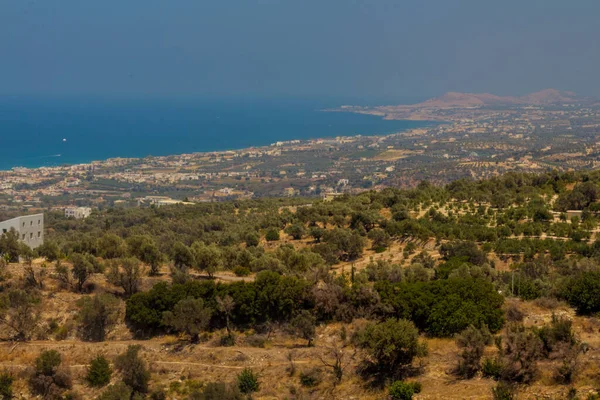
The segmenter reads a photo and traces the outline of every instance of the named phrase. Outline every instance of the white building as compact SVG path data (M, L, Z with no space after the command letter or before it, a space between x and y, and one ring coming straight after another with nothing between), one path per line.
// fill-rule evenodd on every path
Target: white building
M42 244L44 240L44 214L33 214L35 215L22 216L1 222L0 223L0 231L2 234L7 233L13 228L17 234L20 240L31 248L36 248Z
M91 208L89 207L69 207L64 210L66 218L72 217L76 219L83 219L88 217L91 213Z

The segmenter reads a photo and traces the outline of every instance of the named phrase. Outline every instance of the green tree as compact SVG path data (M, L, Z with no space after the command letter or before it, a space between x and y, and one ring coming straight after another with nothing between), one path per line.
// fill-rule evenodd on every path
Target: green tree
M382 375L401 376L411 365L415 357L425 356L426 352L426 344L419 342L419 332L415 326L411 321L400 319L389 319L383 322L369 324L357 335L357 345L366 351L367 358L364 360L366 371L376 371Z
M46 258L46 260L51 262L57 260L61 258L61 253L60 249L58 245L55 241L49 240L45 240L44 243L37 248L38 254L42 257Z
M8 232L4 233L0 236L0 254L6 257L8 262L18 262L21 248L18 233L12 227Z
M129 253L144 263L150 265L150 275L154 276L158 274L158 270L162 261L163 256L153 238L148 235L134 235L127 239L127 246L129 249Z
M72 270L72 274L75 281L77 291L82 292L85 284L90 277L93 273L93 266L85 255L78 253L74 253L70 255L70 260L73 266Z
M325 234L326 232L326 230L320 227L316 226L310 228L310 235L314 238L317 243L319 243Z
M41 352L35 362L34 370L29 378L29 384L33 393L41 395L45 399L61 399L65 390L72 388L72 380L68 369L62 367L62 357L56 350L47 350Z
M224 297L216 297L218 311L225 315L226 323L226 327L227 333L230 343L233 343L233 336L231 328L231 324L230 319L235 306L235 302L231 296L227 295Z
M140 260L150 266L150 275L154 276L158 275L159 271L160 265L163 259L163 255L158 248L155 243L144 243L141 248Z
M212 312L210 308L206 307L203 300L190 297L178 302L172 311L167 311L163 313L163 323L180 332L184 332L190 336L193 343L197 343L199 338L199 333L206 329L209 325Z
M473 377L481 368L481 359L483 355L486 343L486 338L480 330L471 325L456 337L456 343L460 350L457 370L458 374L464 377L469 378Z
M502 365L501 378L505 381L510 382L529 383L537 376L537 361L542 353L543 345L538 336L532 331L527 329L521 324L509 324L506 328L506 333L502 352L501 365Z
M367 236L372 242L372 248L377 251L382 250L389 247L390 241L390 237L388 233L384 230L379 228L374 229L370 230Z
M384 374L388 374L401 376L411 365L415 357L425 356L427 350L424 343L419 342L419 332L413 323L407 320L391 318L383 322L377 323L371 323L359 333L356 344L367 352L366 365Z
M421 384L414 382L415 383L410 383L402 381L396 381L389 387L389 395L392 400L412 400L413 396L421 391Z
M119 300L115 297L109 294L99 294L92 297L84 297L78 301L80 309L77 318L79 325L80 334L83 340L92 341L105 341L106 333L118 322L119 310Z
M140 345L130 345L125 352L116 357L115 363L115 367L121 374L123 382L132 389L134 393L147 393L150 379L150 373L147 369L146 364L139 354L141 347Z
M196 390L191 393L188 400L242 400L244 397L237 386L232 384L228 384L223 382L208 382L202 390Z
M290 322L291 326L297 335L308 341L307 346L310 347L314 338L316 329L316 318L312 313L307 310L302 310L299 314L294 317Z
M217 271L223 267L223 255L220 249L214 244L207 246L200 242L195 242L192 246L192 251L194 255L195 262L194 267L199 270L204 271L212 278Z
M127 239L127 244L129 249L129 253L144 263L150 265L150 275L153 276L157 275L163 256L152 237L148 235L135 235Z
M289 235L295 240L300 240L306 234L306 230L303 224L297 223L296 223L289 226L285 229L285 232Z
M4 293L0 293L0 323L4 324L14 335L14 340L29 340L38 324L39 320L39 310L40 298L34 293L18 289L10 289Z
M130 257L113 261L110 269L108 278L111 283L122 288L124 291L126 297L129 297L138 291L143 271L141 266L139 260L133 257Z
M270 242L272 241L276 241L280 240L280 237L279 230L275 228L271 228L266 232L265 239Z
M563 287L562 292L562 297L572 306L576 308L577 313L585 315L589 315L600 311L600 297L596 294L600 292L600 271L590 271L586 272L583 272L569 279Z
M255 247L259 245L260 241L260 236L255 232L251 232L246 235L245 240L247 247Z
M98 255L103 258L108 259L120 258L125 256L127 251L127 247L124 241L118 236L112 233L107 233L98 239L97 247L98 249Z
M174 263L175 267L181 270L184 270L193 266L194 264L194 256L192 252L189 247L185 246L182 242L176 242L173 247L172 254L172 259Z
M86 380L90 386L96 387L100 387L104 386L109 383L112 375L112 370L108 361L104 356L99 355L91 361L87 371Z
M260 387L259 379L258 375L253 372L250 368L245 368L237 377L238 387L241 392L245 394L250 394L258 391Z
M118 382L118 383L108 386L103 393L96 397L96 400L132 400L132 388L127 385L123 382ZM135 397L134 400L138 400Z

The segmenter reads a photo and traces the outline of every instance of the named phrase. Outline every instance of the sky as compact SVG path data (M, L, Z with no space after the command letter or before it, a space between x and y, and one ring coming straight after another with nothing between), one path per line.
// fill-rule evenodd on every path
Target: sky
M547 88L571 90L583 95L600 96L600 42L600 1L529 0L475 1L443 0L279 0L1 0L0 5L0 95L56 96L69 95L127 96L276 97L321 97L359 100L376 99L395 100L436 96L448 91L495 93L501 95L519 95Z

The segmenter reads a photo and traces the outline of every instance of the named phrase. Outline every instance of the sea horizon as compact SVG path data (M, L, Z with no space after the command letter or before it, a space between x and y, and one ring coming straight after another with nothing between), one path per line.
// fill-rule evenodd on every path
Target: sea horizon
M5 150L0 162L0 171L18 167L35 168L79 164L115 158L142 158L150 156L166 156L215 151L241 150L245 148L267 146L278 141L307 140L340 136L369 136L390 134L439 123L434 121L388 120L376 116L339 112L325 112L321 110L344 105L343 100L277 99L182 99L146 98L142 99L66 98L5 98L0 99L0 146Z

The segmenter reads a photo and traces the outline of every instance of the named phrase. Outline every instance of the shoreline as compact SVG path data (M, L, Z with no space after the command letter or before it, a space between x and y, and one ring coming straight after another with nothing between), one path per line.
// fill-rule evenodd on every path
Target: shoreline
M83 167L88 166L101 165L120 160L128 160L132 163L138 161L150 159L165 159L173 157L199 157L222 154L227 154L272 148L282 145L298 144L301 145L314 145L320 142L334 141L337 139L345 139L365 137L377 138L381 138L410 132L415 129L429 128L448 121L399 119L389 119L384 116L373 114L359 113L386 120L418 122L427 123L422 126L416 127L408 127L404 129L388 133L362 134L327 136L304 139L289 139L275 142L263 145L257 145L235 148L225 148L217 150L189 152L176 153L163 155L129 156L117 156L80 162L66 163L51 166L45 165L30 167L20 165L16 165L8 169L4 168L0 168L0 173L9 173L15 171L69 168L75 166ZM325 112L349 112L344 110L317 110ZM53 155L50 157L55 157L58 155Z

